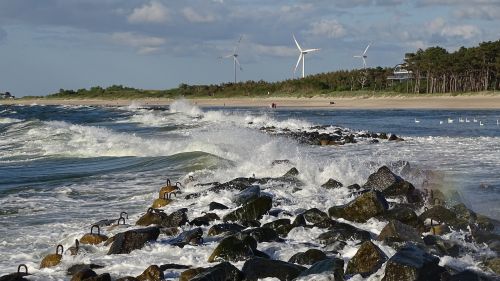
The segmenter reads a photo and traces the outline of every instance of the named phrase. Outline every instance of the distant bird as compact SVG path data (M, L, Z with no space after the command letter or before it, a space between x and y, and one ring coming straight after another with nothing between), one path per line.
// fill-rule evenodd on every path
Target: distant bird
M481 122L483 121L479 121L479 125L482 126L483 126L485 125Z
M461 123L465 122L464 121L464 120L461 116L459 119L460 124Z
M499 126L500 125L499 120L499 119L496 120L497 126Z
M473 120L474 123L477 123L478 121L475 117Z
M415 117L415 123L420 123L420 120L417 120Z
M445 123L443 121L439 121L440 125L441 124Z
M450 118L448 118L447 122L449 123L453 123L454 120Z
M296 72L301 60L302 60L302 78L306 77L305 76L305 55L312 52L318 51L321 49L316 48L303 50L296 39L294 35L292 33L293 38L298 49L300 53L299 56L298 60L294 69L294 74Z
M471 121L466 117L465 122L468 123Z

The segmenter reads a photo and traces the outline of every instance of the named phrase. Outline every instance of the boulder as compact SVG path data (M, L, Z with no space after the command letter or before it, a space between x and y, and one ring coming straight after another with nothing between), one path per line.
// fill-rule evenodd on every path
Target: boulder
M331 178L327 181L327 182L320 186L326 189L331 189L343 187L343 184Z
M310 249L305 252L300 252L293 255L288 261L290 263L294 263L304 265L311 265L317 262L322 260L327 259L327 258L326 254L322 251L317 249Z
M234 236L228 236L221 240L208 259L208 262L216 262L217 260L234 261L234 262L246 260L255 255L251 249L256 245L249 245L248 240L244 241Z
M392 172L387 166L383 166L374 173L369 176L367 181L362 187L372 189L378 190L383 192L384 196L388 197L403 196L407 198L407 201L411 203L416 202L421 202L422 200L421 196L416 191L414 186L397 175Z
M365 222L369 219L375 216L384 214L388 208L388 204L381 192L377 191L371 191L364 193L352 201L345 205L341 206L336 206L329 209L328 212L331 217L343 218L349 220L357 222Z
M482 274L475 272L471 270L466 270L459 273L455 274L447 279L445 280L448 281L489 281L498 280L496 279L492 279Z
M46 256L45 256L40 265L40 268L45 268L52 267L57 265L61 262L62 258L62 255L60 254L50 254Z
M487 260L483 264L491 270L498 275L500 275L500 258L498 257Z
M186 245L199 245L203 243L203 237L202 239L203 234L203 230L200 228L196 228L194 229L182 232L181 234L172 241L172 245L174 245L178 246L182 248Z
M191 267L190 265L186 265L176 264L168 263L170 264L163 264L159 266L162 272L163 271L171 269L190 269Z
M98 269L103 268L105 267L100 265L94 264L77 264L70 266L67 270L67 275L73 275L78 272L83 270L90 269Z
M397 220L391 220L382 230L379 235L378 238L379 241L383 241L389 244L396 242L405 242L409 241L424 244L424 242L421 237L419 233L412 227L408 225L402 223Z
M297 215L292 224L293 228L294 227L306 226L307 224L307 223L303 214L298 214L300 215Z
M328 215L324 212L316 208L312 208L304 212L303 215L306 221L312 224L320 223L321 222L325 220L329 220L330 219Z
M317 239L323 244L328 245L334 243L338 241L356 240L367 241L371 239L371 234L367 231L362 230L355 227L351 225L344 223L336 222L334 226L328 231L319 235Z
M279 235L283 237L286 237L291 229L294 227L291 223L290 219L279 219L272 222L264 224L262 227L265 228L269 228L274 230Z
M215 236L223 234L226 235L230 235L241 232L241 231L247 227L234 223L224 223L222 224L217 224L212 226L208 231L207 235L210 236Z
M263 242L281 242L283 241L279 236L277 232L270 228L258 227L257 228L253 228L251 229L245 230L235 235L241 239L243 239L247 236L249 236L253 238L260 243Z
M146 214L141 217L136 223L136 225L146 226L153 225L157 225L163 227L176 227L181 226L188 222L188 219L186 213L188 209L181 209L174 212L168 215L161 210L157 209L149 208Z
M85 234L80 238L79 243L83 244L87 244L96 245L106 241L109 238L106 236L101 234L100 231L100 227L96 225L92 225L90 233ZM94 233L92 229L97 228L97 233Z
M448 240L446 240L438 236L432 235L428 235L423 238L423 240L426 246L428 246L430 253L440 256L445 256L458 257L461 251L462 251L462 247L458 243Z
M97 276L92 277L84 279L83 281L111 281L111 277L109 273L104 273Z
M157 227L149 227L147 228L131 230L124 232L116 234L114 238L113 242L107 254L109 255L114 254L127 254L137 249L141 249L146 242L156 241L160 233L160 229Z
M193 281L240 281L244 280L244 276L242 272L230 263L228 262L223 262L215 266L202 271L191 279L188 280Z
M208 226L210 223L211 222L215 220L220 220L220 218L217 214L213 213L207 213L203 215L203 216L195 218L190 222L189 223L190 225L201 226Z
M431 219L440 223L443 223L449 226L459 229L463 230L467 230L470 223L469 219L461 218L457 217L457 213L440 205L436 205L431 208L426 210L419 216L420 220L424 221L427 219Z
M387 259L387 257L383 251L377 246L370 241L365 241L361 246L356 253L351 259L347 265L346 274L353 274L351 275L359 274L365 278L377 271Z
M246 280L252 281L269 277L276 278L282 281L286 281L291 280L299 276L300 273L306 269L306 268L295 264L277 260L273 260L260 258L256 257L246 261L242 269Z
M211 202L209 205L209 209L210 211L215 210L223 210L228 209L230 208L220 203L216 202Z
M283 178L290 178L295 177L299 175L299 171L294 167L292 168L285 173L282 177Z
M79 271L72 275L71 281L81 281L86 280L93 277L97 277L98 276L92 269L88 268L87 268Z
M423 222L411 208L404 206L397 206L387 211L386 211L383 217L390 220L397 220L403 223L411 226L415 228L420 230L423 229Z
M239 205L243 205L247 203L260 197L261 192L260 187L256 185L251 185L253 186L248 187L239 193L235 195L234 194L233 203L234 203L239 206Z
M329 258L317 262L309 268L301 273L298 277L303 277L308 276L314 274L324 274L328 273L329 275L333 275L333 280L337 281L338 280L344 280L344 263L343 259L335 258Z
M446 274L446 269L440 266L439 265L439 258L431 255L415 245L409 244L402 248L393 256L389 260L386 265L385 271L385 275L382 280L385 281L422 281L426 280L433 281L440 281L443 274Z
M164 279L164 274L160 267L156 265L151 265L140 275L136 277L137 280L142 281L163 281Z
M250 221L259 219L272 208L272 198L265 196L260 197L251 201L239 208L227 214L223 218L223 222L234 221Z
M195 277L197 275L201 273L206 270L207 270L207 268L197 267L199 268L194 268L188 269L184 271L180 274L179 281L188 281Z

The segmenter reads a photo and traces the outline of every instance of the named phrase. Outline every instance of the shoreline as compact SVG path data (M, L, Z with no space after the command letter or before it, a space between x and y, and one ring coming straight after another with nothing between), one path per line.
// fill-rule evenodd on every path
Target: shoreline
M325 97L300 98L282 97L248 98L201 98L185 99L201 107L221 106L232 107L270 107L271 103L276 103L278 108L306 108L329 109L500 109L500 95L476 95L472 96L400 97L365 97L345 98L333 97L329 98ZM158 98L132 99L58 99L41 99L26 99L0 100L0 105L30 105L34 104L43 105L80 105L103 106L126 106L130 105L147 106L162 106L171 104L176 99Z

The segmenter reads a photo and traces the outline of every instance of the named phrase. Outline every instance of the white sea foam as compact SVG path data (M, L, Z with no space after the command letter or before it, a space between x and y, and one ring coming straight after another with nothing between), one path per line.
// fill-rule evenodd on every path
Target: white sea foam
M24 120L14 118L2 117L0 117L0 124L7 124L21 122Z

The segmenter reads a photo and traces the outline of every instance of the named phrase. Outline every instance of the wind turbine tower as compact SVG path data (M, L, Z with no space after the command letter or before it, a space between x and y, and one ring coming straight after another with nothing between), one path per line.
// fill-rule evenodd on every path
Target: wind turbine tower
M364 51L361 55L356 55L352 57L357 58L361 58L363 62L363 69L365 69L367 65L366 62L367 54L366 54L371 44L371 41L367 46Z
M300 46L294 35L293 34L293 38L299 51L300 52L299 57L294 70L294 75L302 59L302 78L306 77L305 76L305 55L312 52L318 51L321 49L309 49L303 50Z
M241 72L243 70L240 63L238 59L238 54L239 46L243 36L240 36L240 37L236 45L233 50L232 54L222 57L218 57L221 59L227 58L231 58L233 59L234 75L234 83L237 83L237 65L239 68Z

